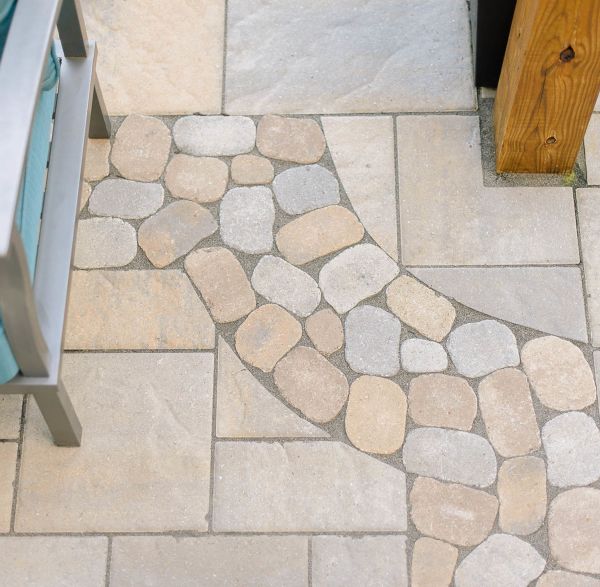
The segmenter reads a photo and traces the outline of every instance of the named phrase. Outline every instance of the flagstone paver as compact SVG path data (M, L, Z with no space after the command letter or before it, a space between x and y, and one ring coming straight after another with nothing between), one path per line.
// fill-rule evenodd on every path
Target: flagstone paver
M164 188L158 183L150 183L111 178L103 181L96 185L91 195L89 203L89 210L91 214L100 216L117 217L128 219L140 219L145 218L157 212L164 202Z
M183 154L177 154L171 160L166 169L164 178L166 186L172 196L186 199L201 203L218 201L224 195L228 182L229 170L226 164L217 158L205 157L195 157Z
M413 587L449 587L451 583L458 556L458 548L441 541L426 537L422 537L417 540L414 546L411 571L411 583Z
M343 326L341 321L337 314L330 309L326 308L315 313L308 317L305 323L306 332L314 345L322 354L329 355L341 349L344 343L344 335Z
M16 478L17 455L18 447L17 442L4 442L0 444L0 532L9 532L11 523L12 507L13 501L14 485Z
M74 262L75 267L82 269L93 269L127 266L135 257L137 253L137 243L136 232L133 226L117 218L94 218L82 220L78 224Z
M111 143L109 139L89 139L87 145L84 172L84 178L88 181L97 181L102 179L109 175L110 171L109 164L109 157L111 149Z
M437 372L446 370L448 366L448 359L447 354L443 346L438 343L427 340L413 338L404 341L401 346L400 351L402 367L407 373L420 373Z
M18 440L20 432L20 422L23 404L23 396L19 395L5 395L0 395L0 439L5 440Z
M256 155L248 154L235 156L231 163L231 177L234 182L241 185L258 185L271 183L274 177L274 167L270 160Z

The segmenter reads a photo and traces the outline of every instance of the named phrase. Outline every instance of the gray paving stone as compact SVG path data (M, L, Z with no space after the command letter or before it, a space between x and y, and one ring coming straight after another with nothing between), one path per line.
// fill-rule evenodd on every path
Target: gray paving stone
M557 570L548 571L541 576L536 584L536 587L600 587L600 579L596 579L592 577L573 573L567 571Z
M312 539L312 587L330 587L334 585L349 587L381 587L385 586L408 587L406 541L406 536L365 536L359 537L317 536Z
M176 146L184 153L199 156L231 156L249 152L254 148L256 136L256 127L251 118L239 116L187 116L177 120L173 128L173 135Z
M593 419L589 416L580 412L570 412L560 415L546 423L542 430L542 440L547 457L548 479L550 484L560 487L587 485L600 479L600 431Z
M593 114L585 136L585 151L586 157L587 179L588 185L600 185L600 114Z
M337 204L340 200L339 185L337 180L331 172L319 165L307 165L298 167L293 167L277 175L273 181L273 190L279 206L288 214L299 214L332 205Z
M347 312L363 300L376 294L384 288L399 272L398 265L379 248L371 244L366 243L357 245L345 250L324 265L319 274L319 285L327 302L340 314Z
M14 485L16 477L16 471L18 444L15 442L0 443L0 532L9 532L10 528L12 509Z
M4 585L35 587L65 587L69 586L88 587L101 587L105 586L106 564L108 549L108 539L104 537L85 537L65 536L59 537L37 536L5 536L0 538L0 574Z
M237 250L251 254L268 253L273 247L273 227L275 216L275 212L271 190L266 187L258 186L252 187L234 188L228 191L223 198L220 205L220 234L224 243Z
M131 536L114 538L112 549L110 584L115 587L132 585L194 587L207 587L245 586L250 587L306 587L308 580L308 538L303 536L221 536L199 537L143 536Z
M211 433L213 382L213 355L206 353L99 353L64 355L62 373L64 382L82 422L84 433L82 447L57 450L34 402L29 403L21 468L15 529L19 532L123 532L204 531L208 530L209 484L211 465Z
M371 375L392 376L396 374L400 368L399 349L400 345L401 325L399 320L393 315L380 308L368 305L363 305L350 311L345 321L345 356L350 367L357 372Z
M401 360L403 369L408 372L414 373L442 372L448 367L448 358L445 349L441 344L427 340L413 338L403 342L401 346Z
M80 220L78 224L74 260L75 267L82 269L93 269L127 266L135 257L137 253L137 241L135 228L129 224L117 218L94 218Z
M480 377L502 368L510 366L517 366L520 362L519 353L515 337L508 327L493 320L485 320L480 322L468 323L455 329L448 337L447 347L451 358L458 372L467 377Z
M19 395L12 395L4 394L0 396L0 439L5 440L14 440L19 439L22 408L23 404L23 396Z
M213 525L215 531L266 532L324 531L331 532L378 531L403 532L407 530L406 478L404 473L341 443L328 441L270 443L218 441L215 446L215 475Z
M266 4L260 0L234 0L228 6L227 76L225 108L226 113L330 113L469 110L474 109L474 94L471 67L468 14L464 3L447 0L430 3L420 0L408 10L402 5L384 0L375 0L366 4L361 0L331 0L325 4L309 0L298 2L287 0Z
M407 471L428 477L479 487L487 487L495 481L497 472L497 461L493 448L486 439L478 435L461 431L438 428L419 428L412 431L407 435L402 454L404 465Z
M252 285L257 292L271 302L282 306L298 316L307 317L314 311L321 301L321 292L315 280L306 273L283 259L269 255L262 257L253 272L251 280Z
M121 179L114 179L110 178L99 183L93 190L89 203L89 210L92 215L118 217L128 219L138 219L145 218L153 214L162 206L164 197L164 189L160 183L150 183Z
M490 267L486 268L464 267L442 268L411 268L410 272L437 291L471 308L488 315L555 335L586 342L588 338L581 272L578 267Z

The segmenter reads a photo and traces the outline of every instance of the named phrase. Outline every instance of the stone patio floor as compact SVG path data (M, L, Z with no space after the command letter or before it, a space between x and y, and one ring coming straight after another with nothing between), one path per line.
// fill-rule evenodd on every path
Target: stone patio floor
M63 377L85 428L82 448L55 448L32 400L0 395L0 577L5 585L417 586L600 586L600 428L594 361L600 363L600 212L600 112L594 115L577 172L567 178L496 176L490 168L489 113L494 93L472 87L467 4L462 0L391 2L384 0L208 0L134 1L86 0L84 6L91 37L100 42L99 75L114 122L112 139L89 141L65 344Z

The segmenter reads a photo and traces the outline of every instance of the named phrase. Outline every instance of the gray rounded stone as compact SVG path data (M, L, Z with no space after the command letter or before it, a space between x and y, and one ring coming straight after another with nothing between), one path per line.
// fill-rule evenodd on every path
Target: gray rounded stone
M349 366L356 372L370 375L391 376L395 375L400 370L399 353L399 348L401 329L400 321L390 313L373 306L366 305L353 309L348 315L345 322L345 336L346 340L345 355Z
M94 218L79 221L78 227L74 262L75 266L81 269L93 269L126 266L135 258L137 251L136 230L129 224L120 219L110 218Z
M413 338L403 342L401 346L401 362L404 370L411 373L419 373L440 372L445 370L448 366L448 358L445 350L441 344L431 341Z
M225 244L237 250L251 254L268 253L273 247L273 228L275 216L275 212L271 190L267 186L232 188L224 196L220 205L220 231L221 237Z
M447 347L451 358L458 372L467 377L480 377L505 367L516 366L520 363L519 353L515 337L508 327L494 320L486 320L479 322L466 324L455 329L448 337Z
M273 181L273 189L279 206L288 214L299 214L338 203L340 199L339 185L337 180L331 172L319 165L309 165L298 167L293 167L277 175Z
M91 214L102 216L118 217L128 219L138 219L145 218L153 214L162 206L164 198L164 188L158 183L149 183L123 179L106 179L98 184L94 189L90 198L88 207Z

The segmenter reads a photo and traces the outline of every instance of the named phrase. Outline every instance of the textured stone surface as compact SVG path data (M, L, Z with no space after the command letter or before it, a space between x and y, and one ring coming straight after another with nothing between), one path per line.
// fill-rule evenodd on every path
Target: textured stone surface
M322 123L327 139L328 146L338 174L351 204L367 231L381 248L394 260L398 261L396 185L394 154L394 133L392 117L323 117Z
M441 541L426 537L421 537L415 543L413 551L411 573L411 583L413 587L449 587L451 583L458 556L458 548Z
M315 163L320 160L325 150L325 138L321 129L316 121L309 119L287 118L268 114L260 119L257 131L257 148L264 155L269 158L304 164Z
M98 181L108 176L110 172L109 165L109 156L111 148L111 144L109 139L89 139L87 143L84 173L84 179L87 181Z
M487 376L480 384L478 389L479 405L486 428L488 438L498 453L504 457L512 457L527 454L539 448L541 444L539 431L534 410L527 378L520 370L510 368L500 370Z
M326 7L318 2L284 0L266 5L259 0L234 0L228 6L227 78L225 111L229 113L332 113L469 110L474 109L474 91L470 64L469 27L466 5L447 0L432 5L420 2L415 10L405 11L399 4L377 0L366 5L360 0L331 0ZM412 49L416 46L422 49L416 54ZM256 75L257 64L260 64L260 75Z
M234 182L241 185L255 185L271 183L274 177L274 169L272 163L267 159L259 156L248 154L235 156L231 163L231 177Z
M548 462L548 479L551 484L560 487L589 484L600 479L600 431L594 420L588 415L578 412L570 412L560 415L549 421L542 429L542 438Z
M410 416L415 423L425 426L455 428L466 431L470 430L477 412L477 398L467 381L459 377L442 374L432 374L419 376L411 380L408 399Z
M444 371L448 366L448 360L446 352L442 345L436 342L414 338L403 342L401 348L401 362L404 370L411 373L423 373Z
M485 492L460 485L443 483L426 477L417 477L410 494L411 518L418 531L423 534L461 546L473 546L482 542L491 532L498 509L498 502L495 496Z
M348 364L354 371L371 375L392 376L398 372L400 367L399 352L401 329L401 324L393 315L375 306L363 305L350 311L345 321L345 354Z
M277 247L286 259L295 265L302 265L320 257L339 250L356 243L361 240L364 234L364 229L356 217L348 210L340 206L330 206L325 208L312 211L284 225L278 232L276 236Z
M532 546L520 539L506 534L495 534L469 553L456 570L455 579L456 587L479 587L483 585L491 587L505 587L509 585L517 587L526 587L543 572L547 562Z
M447 347L451 358L458 372L467 377L480 377L505 367L517 366L520 362L519 353L514 335L507 326L493 320L484 320L484 321L466 324L455 329L448 338Z
M164 188L158 183L146 183L122 179L114 179L110 178L103 181L95 187L89 201L89 210L91 214L101 216L118 217L128 219L139 219L147 217L153 214L162 206L164 197Z
M308 274L280 258L269 255L262 257L253 272L251 280L255 291L269 301L280 305L295 314L304 317L309 316L319 304L321 299L321 292L316 282Z
M232 252L222 247L197 249L185 258L185 269L192 281L199 290L214 320L221 323L233 322L245 316L256 308L256 297L244 270Z
M528 377L531 385L541 403L550 408L561 411L575 410L590 406L596 399L596 387L591 369L580 349L570 342L551 336L531 340L524 345L522 351L523 366Z
M572 571L588 573L600 574L600 542L597 538L600 534L600 490L589 488L578 488L563 492L554 499L550 506L548 525L549 542L551 554L560 566Z
M326 300L330 303L337 312L341 314L351 309L361 301L378 293L398 274L398 267L382 250L375 246L367 243L354 246L340 253L322 268L319 275L319 284Z
M398 587L408 587L407 568L406 536L380 536L345 537L337 536L318 536L312 539L312 586L317 587L328 587L334 585L349 587L374 587L388 585Z
M269 252L273 245L273 227L275 216L275 212L271 190L266 187L260 187L236 188L229 190L224 197L220 206L220 235L225 244L237 250L247 253L256 254Z
M523 535L528 535L538 530L544 522L547 504L546 481L546 470L544 461L540 458L528 456L515 458L504 461L500 468L498 476L498 495L500 503L499 516L499 525L502 531L512 534Z
M207 209L193 202L187 201L177 201L170 204L152 217L145 220L138 230L138 241L151 263L158 268L166 267L181 256L186 254L202 240L215 232L218 228L217 222Z
M404 532L407 527L406 492L405 474L342 443L329 441L266 443L238 442L233 443L220 441L215 445L215 477L213 523L214 531L277 532L325 531L330 532L376 531Z
M288 214L300 214L339 203L340 197L338 181L332 173L320 165L308 165L299 167L293 167L277 175L273 181L273 190L279 206Z
M81 211L85 208L90 198L92 191L92 187L87 181L83 181L81 186L80 197L79 210Z
M171 143L171 133L165 124L156 118L134 114L130 114L123 122L116 133L111 154L111 161L123 177L127 179L142 181L153 181L159 178L163 172L169 155Z
M2 570L2 580L6 585L40 587L77 585L81 587L101 587L105 585L106 565L108 550L108 539L104 537L84 537L13 536L9 537L0 537L0 566Z
M600 587L600 579L596 579L590 576L580 575L566 571L558 570L545 572L538 580L535 587Z
M294 536L226 536L192 537L152 536L129 536L114 538L112 549L110 583L116 587L139 585L176 585L180 587L191 587L198 584L207 587L237 586L248 585L270 587L305 587L308 570L308 542L306 537Z
M62 374L65 385L83 425L84 435L82 447L57 450L35 404L29 404L21 469L16 521L17 532L113 532L206 531L209 502L209 482L211 467L211 432L213 381L213 355L199 353L92 353L64 355ZM65 498L65 487L69 487L68 499Z
M335 418L345 404L348 397L348 383L344 374L312 348L300 346L292 351L276 365L274 373L274 382L284 399L310 419L316 422L327 422Z
M23 395L3 394L0 397L0 439L5 440L18 440L20 433L20 427L23 402Z
M206 157L195 157L183 154L176 154L168 164L164 178L166 186L172 196L191 200L201 203L218 201L223 195L227 186L229 173L226 163L216 158Z
M163 271L75 271L72 275L65 341L65 349L82 350L176 349L206 349L214 347L214 326L207 311L186 276L178 270Z
M344 337L343 327L340 319L336 313L327 308L319 311L308 317L305 323L306 332L314 345L323 355L329 355L343 347Z
M215 113L220 111L221 101L224 24L224 3L220 0L202 0L192 3L182 0L172 0L166 12L162 0L148 0L115 4L112 0L86 0L82 2L89 38L95 39L100 47L97 70L109 113L114 116L137 112L159 114L179 114L192 112ZM159 50L159 46L169 50Z
M581 271L577 267L438 267L434 268L410 268L411 273L437 291L473 309L497 318L560 336L587 342L587 329ZM568 298L569 304L563 303Z
M380 454L391 454L400 449L404 440L406 423L407 403L406 397L399 385L387 379L369 376L361 376L352 383L345 418L345 428L347 436L354 445L363 451Z
M600 114L593 114L586 132L585 139L586 166L587 172L587 183L590 185L600 185Z
M402 275L392 282L386 290L386 301L389 308L406 324L424 336L439 342L446 336L452 327L456 316L455 310L450 302L408 275Z
M219 338L218 347L218 361L216 413L216 434L221 437L250 438L297 438L301 437L314 438L328 438L328 434L295 414L269 391L248 371L223 338Z
M0 443L0 532L10 532L14 485L16 478L16 470L18 445L14 442Z
M117 218L95 218L78 221L78 223L74 261L75 266L82 269L92 269L124 266L130 263L135 257L137 253L137 241L135 229L129 224Z
M240 116L189 116L178 119L173 128L173 137L176 145L184 153L199 156L231 156L250 152L254 147L256 135L256 128L251 118Z
M486 487L492 484L496 478L497 463L495 454L490 444L485 439L478 435L465 432L439 428L419 428L409 432L405 442L402 455L404 466L408 472L453 482L480 487Z
M236 350L242 359L265 372L271 371L277 362L290 350L294 347L301 337L302 333L302 328L299 322L285 310L279 306L272 304L266 304L253 311L240 326L236 332L235 339Z

